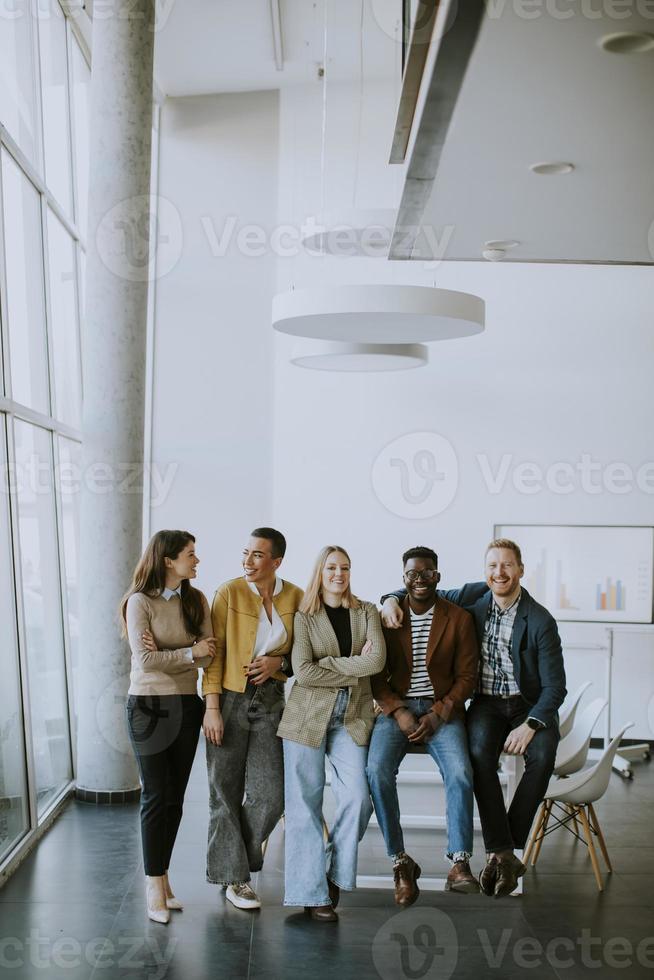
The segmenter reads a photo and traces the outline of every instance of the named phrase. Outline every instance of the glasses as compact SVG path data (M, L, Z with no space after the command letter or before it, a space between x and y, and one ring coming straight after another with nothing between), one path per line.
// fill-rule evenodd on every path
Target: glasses
M411 583L415 582L421 579L428 582L434 581L438 575L438 571L435 569L426 569L424 570L410 570L404 573L404 576L407 581Z

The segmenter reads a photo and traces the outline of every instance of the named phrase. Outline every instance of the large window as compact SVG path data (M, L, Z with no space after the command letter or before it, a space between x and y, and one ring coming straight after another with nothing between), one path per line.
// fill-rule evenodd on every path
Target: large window
M39 161L39 145L37 119L37 109L35 85L35 55L34 34L35 24L32 18L23 14L26 7L17 10L18 16L9 16L11 10L6 6L0 18L0 120L31 163L38 167Z
M73 777L75 714L73 697L78 648L79 481L73 479L79 465L81 438L81 382L80 321L88 189L89 69L82 47L57 0L41 0L37 3L10 5L20 16L0 16L0 428L0 664L0 864L11 859L69 788Z
M42 227L40 195L6 150L2 148L2 200L4 231L6 286L6 315L8 330L12 400L49 415L49 403L44 288Z
M47 229L48 245L50 327L54 381L54 413L59 420L78 428L81 423L81 370L79 354L79 329L77 308L76 269L74 240L52 211L48 211Z
M35 768L35 782L39 811L43 811L62 787L72 778L71 751L63 631L58 549L56 524L51 432L16 419L14 424L19 537L25 644Z
M81 444L60 436L58 443L58 461L57 470L61 503L61 525L63 541L66 609L73 693L75 690L79 660L79 564L80 540L79 483L78 476L81 471ZM77 727L75 714L71 726L74 734Z
M4 557L0 564L0 618L2 625L0 636L0 662L2 666L2 680L0 688L0 858L27 832L29 827L26 762L16 627L16 605L11 565L5 558L11 553L8 501L8 475L6 461L6 416L0 413L0 553Z
M66 23L63 13L56 2L49 5L48 16L39 19L39 40L46 184L66 213L72 216L72 188L71 143L69 131L69 109Z
M89 133L88 129L90 86L90 69L75 38L71 36L70 52L71 56L71 79L72 83L71 98L74 139L73 145L75 168L76 200L76 223L82 235L86 233L87 212Z

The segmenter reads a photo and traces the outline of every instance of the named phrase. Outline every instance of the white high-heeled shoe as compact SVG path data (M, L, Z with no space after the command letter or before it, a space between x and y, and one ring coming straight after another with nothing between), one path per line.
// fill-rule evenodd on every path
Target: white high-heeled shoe
M171 888L168 876L168 872L165 872L163 877L164 885L164 890L166 898L166 905L169 910L176 910L180 911L183 910L183 904L174 895Z
M149 918L153 921L166 924L170 921L170 912L167 906L164 885L164 880L163 876L146 876L146 890L147 912Z

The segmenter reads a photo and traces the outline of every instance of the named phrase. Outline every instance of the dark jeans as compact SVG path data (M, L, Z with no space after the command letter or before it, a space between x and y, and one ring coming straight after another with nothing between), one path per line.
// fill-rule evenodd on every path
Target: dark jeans
M245 693L226 691L219 697L224 724L222 744L218 747L207 741L206 754L209 788L209 820L207 858L207 880L212 883L224 884L249 881L251 872L260 870L263 863L262 844L267 839L284 812L284 780L282 740L276 735L285 702L283 684L271 679L259 688L247 683Z
M126 706L129 735L139 768L141 783L141 829L145 874L149 876L161 876L168 870L172 852L182 815L184 795L194 759L204 712L203 701L196 695L139 696L129 695Z
M553 771L559 738L558 725L554 724L536 732L524 755L525 769L507 813L497 770L500 755L506 738L510 731L523 723L528 716L530 707L520 695L506 699L487 695L476 695L467 713L468 741L474 776L474 791L481 820L486 851L491 852L524 847L536 812L546 790Z

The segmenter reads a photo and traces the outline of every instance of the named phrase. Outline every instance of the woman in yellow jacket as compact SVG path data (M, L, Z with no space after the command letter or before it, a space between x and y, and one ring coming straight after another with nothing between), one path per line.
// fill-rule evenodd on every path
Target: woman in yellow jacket
M285 906L303 905L316 921L334 921L340 889L351 890L355 888L358 847L372 812L366 772L367 748L374 721L370 677L382 670L385 662L385 643L376 606L355 597L350 590L350 558L342 547L330 545L320 551L308 589L295 617L292 661L295 679L277 734L284 740L286 849L285 868ZM336 814L325 850L322 826L322 803L325 780L325 755L329 759L333 771L332 788L336 797Z

